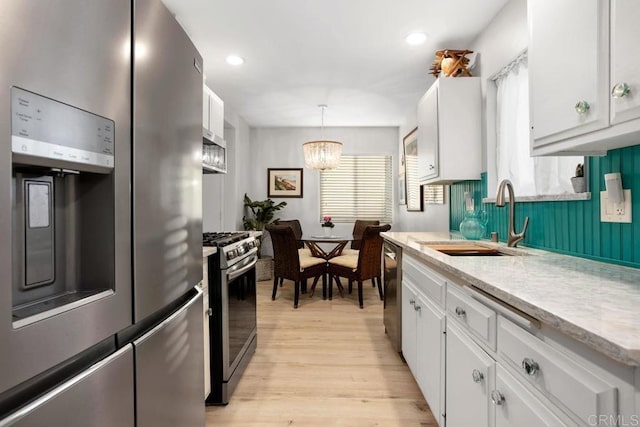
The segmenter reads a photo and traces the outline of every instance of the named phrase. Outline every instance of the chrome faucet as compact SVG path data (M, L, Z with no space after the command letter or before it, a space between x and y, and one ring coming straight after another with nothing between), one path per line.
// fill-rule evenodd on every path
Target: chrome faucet
M505 205L504 189L507 188L509 195L509 222L508 239L507 241L508 247L516 247L518 242L524 239L525 233L528 225L529 217L525 217L524 225L522 230L519 234L515 232L515 205L516 203L514 191L512 183L507 179L503 179L499 184L495 203L496 207L504 207Z

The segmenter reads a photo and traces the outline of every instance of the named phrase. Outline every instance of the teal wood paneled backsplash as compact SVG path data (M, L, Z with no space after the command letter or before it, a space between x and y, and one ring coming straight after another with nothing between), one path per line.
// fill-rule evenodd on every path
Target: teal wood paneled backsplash
M537 202L516 202L516 232L520 231L525 217L530 216L530 223L523 243L527 246L634 267L640 267L640 145L610 151L605 157L589 157L589 184L592 195L591 200L581 201ZM464 214L464 193L468 191L474 195L476 207L481 206L487 211L489 219L487 234L497 230L501 241L506 241L508 225L508 204L503 208L496 208L494 204L481 204L481 198L486 196L486 174L482 174L481 180L460 182L450 186L450 228L457 231ZM599 192L605 190L603 174L610 172L620 172L622 176L623 188L632 190L632 223L628 224L600 222L600 199ZM516 201L519 190L515 187Z

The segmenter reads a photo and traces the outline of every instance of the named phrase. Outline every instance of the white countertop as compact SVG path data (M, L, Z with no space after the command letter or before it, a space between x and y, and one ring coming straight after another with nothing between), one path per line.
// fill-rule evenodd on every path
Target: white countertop
M504 256L499 257L449 256L428 247L420 242L443 242L465 239L449 233L401 232L384 232L382 237L403 247L404 251L463 280L539 320L588 345L614 359L627 365L640 366L640 269L626 267L522 247L508 248L526 255ZM506 245L482 241L482 245L495 245L506 249Z
M205 258L213 254L217 253L217 248L215 247L203 247L202 251L203 253L203 258Z

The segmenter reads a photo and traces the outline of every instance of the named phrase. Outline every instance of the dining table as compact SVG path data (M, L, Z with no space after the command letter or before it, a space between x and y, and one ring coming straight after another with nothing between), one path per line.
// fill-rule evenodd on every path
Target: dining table
M324 235L310 235L304 234L300 239L311 252L312 256L328 260L340 255L342 251L348 243L354 240L353 234L333 235L328 236ZM323 299L327 299L327 294L326 283L328 282L326 277L327 273L325 271L323 279ZM338 281L338 289L342 297L343 295L343 288ZM326 250L320 245L328 246L332 246L331 250ZM311 296L313 296L313 291L317 282L317 279L312 286ZM329 299L332 300L332 293L329 291ZM330 282L328 286L333 286Z

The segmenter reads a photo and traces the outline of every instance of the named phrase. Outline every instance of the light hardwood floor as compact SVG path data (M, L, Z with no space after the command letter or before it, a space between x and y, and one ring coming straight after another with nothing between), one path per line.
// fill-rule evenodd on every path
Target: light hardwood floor
M364 288L364 309L358 309L357 290L341 299L337 294L332 301L322 300L320 286L312 299L306 294L301 294L299 309L293 310L293 284L286 280L275 301L271 301L271 282L260 282L258 286L258 343L257 350L227 406L207 407L206 414L208 426L386 426L433 426L437 425L408 368L391 346L385 334L382 319L382 304L375 289L368 282Z

